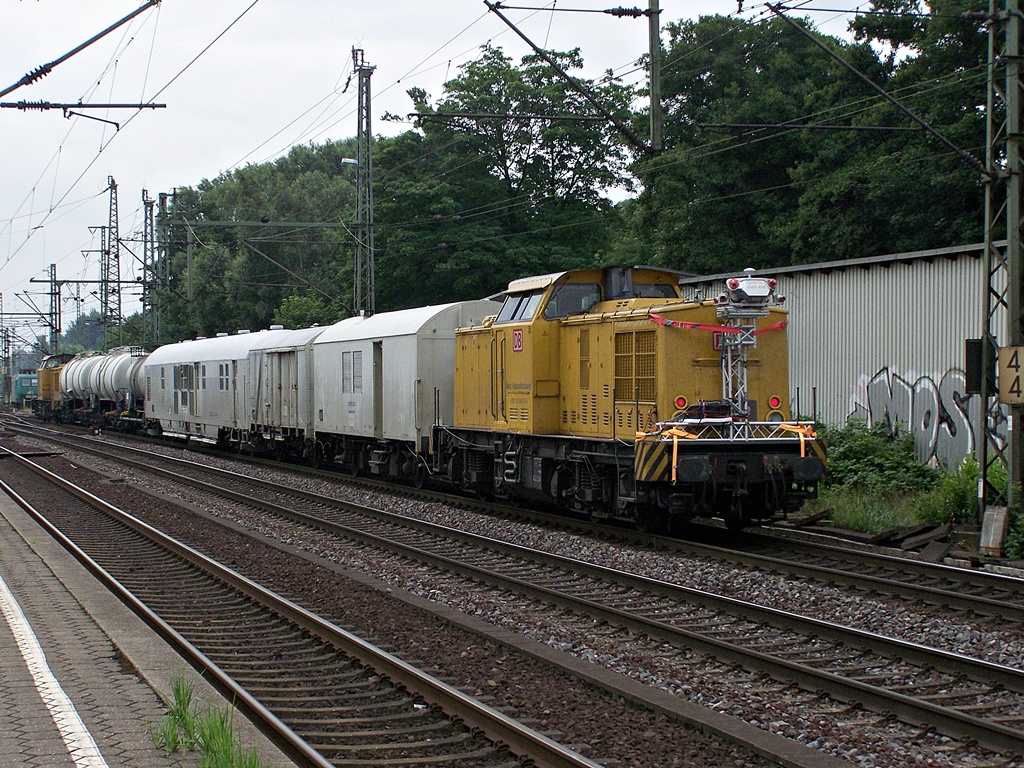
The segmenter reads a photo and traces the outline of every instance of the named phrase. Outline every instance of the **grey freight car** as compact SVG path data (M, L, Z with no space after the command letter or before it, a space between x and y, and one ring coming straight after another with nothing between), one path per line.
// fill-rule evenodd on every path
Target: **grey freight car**
M315 417L318 453L329 460L335 459L356 472L366 471L390 477L413 477L422 481L426 466L420 456L432 452L433 426L452 424L454 408L455 328L482 323L485 317L495 315L500 305L487 299L409 309L344 320L324 330L313 342L315 378Z

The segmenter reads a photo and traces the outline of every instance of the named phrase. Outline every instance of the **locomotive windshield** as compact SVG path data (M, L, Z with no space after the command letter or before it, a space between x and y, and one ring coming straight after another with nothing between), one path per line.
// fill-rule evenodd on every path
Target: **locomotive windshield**
M544 288L533 291L507 295L494 323L515 322L522 322L531 320L535 314L544 292Z
M595 304L601 301L601 287L595 283L566 283L558 288L547 304L544 311L544 317L548 319L554 319L588 311Z

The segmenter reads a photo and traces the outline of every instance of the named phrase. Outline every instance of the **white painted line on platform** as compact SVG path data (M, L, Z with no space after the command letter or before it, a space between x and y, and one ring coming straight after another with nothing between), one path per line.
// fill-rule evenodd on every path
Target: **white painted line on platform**
M18 644L19 648L39 692L61 734L72 760L78 768L108 768L108 765L72 703L50 670L39 642L15 598L4 581L0 577L0 608Z

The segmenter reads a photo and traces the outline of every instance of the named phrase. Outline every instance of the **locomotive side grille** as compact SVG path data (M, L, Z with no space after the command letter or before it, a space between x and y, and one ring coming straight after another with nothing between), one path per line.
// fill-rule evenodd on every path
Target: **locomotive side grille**
M527 408L510 407L508 410L508 422L515 421L527 422L529 419L529 409Z
M630 432L635 431L636 427L633 409L617 409L615 414L617 430Z
M615 387L617 400L628 401L636 399L647 402L654 402L657 398L657 360L656 331L652 330L618 332L615 336Z
M590 329L584 328L579 331L580 354L579 375L579 383L580 389L589 389L590 385Z
M619 398L631 398L634 389L633 384L634 343L633 332L620 332L615 334L615 388Z
M637 331L635 344L636 350L636 383L639 388L639 399L645 401L656 401L657 397L656 376L657 371L656 348L656 331Z

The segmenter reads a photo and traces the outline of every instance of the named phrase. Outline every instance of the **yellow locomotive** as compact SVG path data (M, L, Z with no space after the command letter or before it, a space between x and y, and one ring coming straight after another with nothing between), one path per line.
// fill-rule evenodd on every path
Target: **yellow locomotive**
M59 410L62 400L60 385L60 376L64 366L74 358L74 354L63 353L44 356L38 369L38 385L37 394L33 407L33 411L36 417L46 420L53 418L55 411Z
M724 294L711 301L685 301L675 273L654 268L617 267L564 272L512 281L499 314L478 326L457 330L454 424L440 440L447 475L467 489L551 503L598 517L618 518L653 527L696 516L721 516L733 529L799 504L814 493L824 470L823 453L809 424L790 421L786 330L787 314L775 301L775 281L747 274L729 280Z

